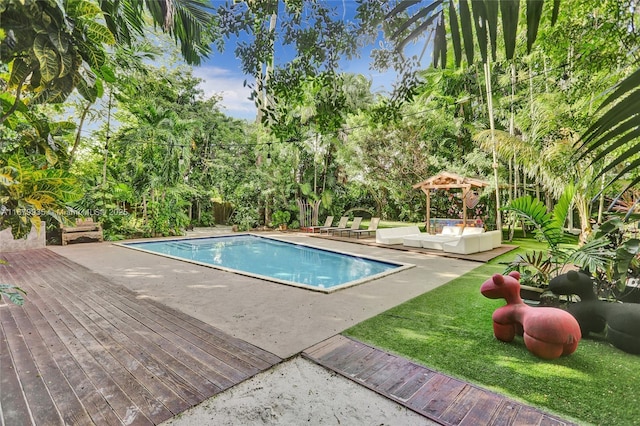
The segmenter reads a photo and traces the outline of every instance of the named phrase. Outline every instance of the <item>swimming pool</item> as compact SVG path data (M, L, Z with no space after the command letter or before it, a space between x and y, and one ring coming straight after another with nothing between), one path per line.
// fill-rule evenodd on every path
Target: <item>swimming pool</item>
M327 293L375 279L412 267L412 265L390 262L328 250L251 234L239 235L126 243L118 244L122 246L214 268L276 282Z

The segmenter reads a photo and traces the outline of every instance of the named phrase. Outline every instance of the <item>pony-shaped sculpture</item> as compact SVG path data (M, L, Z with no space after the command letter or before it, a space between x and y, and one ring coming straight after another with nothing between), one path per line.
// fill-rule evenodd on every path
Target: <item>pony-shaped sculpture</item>
M561 309L549 307L532 307L525 304L520 296L520 275L516 270L506 275L495 274L481 285L481 293L486 297L493 299L504 298L508 304L495 310L492 316L494 333L495 337L502 341L511 342L517 334L523 336L525 345L529 351L539 358L548 359L553 359L573 353L577 348L581 335L579 324L572 315Z
M560 295L570 295L574 294L580 296L580 302L569 304L567 309L578 321L583 336L587 336L592 332L601 332L605 331L607 340L616 347L626 352L640 355L640 305L632 303L617 303L599 300L594 290L593 282L590 276L585 273L576 271L570 271L552 279L549 284L549 289L554 293Z

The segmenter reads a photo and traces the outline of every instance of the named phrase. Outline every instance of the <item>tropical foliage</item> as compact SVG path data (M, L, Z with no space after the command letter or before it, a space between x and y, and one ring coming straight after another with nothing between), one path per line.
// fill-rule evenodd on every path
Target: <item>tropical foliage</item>
M81 197L76 184L76 179L69 173L63 170L48 167L45 157L28 157L17 152L5 160L0 160L0 229L11 227L14 238L19 238L27 236L33 226L40 232L41 220L45 215L61 223L67 212L67 204Z
M618 218L614 217L601 225L584 244L577 246L570 241L564 231L567 217L575 193L569 188L556 203L553 212L548 212L543 203L528 196L516 199L507 205L503 209L514 213L532 227L538 239L546 243L547 248L543 251L532 251L517 255L516 259L511 262L506 272L517 270L522 273L522 283L546 288L550 279L565 271L567 265L576 266L594 277L597 293L602 296L616 298L624 289L629 271L637 275L640 240L625 236L625 224Z
M24 301L23 295L26 294L21 288L12 285L6 284L0 284L0 301L3 297L16 305L23 305Z
M20 7L31 13L62 13L88 23L73 37L85 37L78 50L90 43L104 54L104 61L91 63L85 58L77 70L94 88L77 107L78 117L75 122L53 119L62 110L31 102L39 93L27 78L18 103L12 62L0 72L9 89L5 94L2 155L6 158L21 150L26 156L45 156L48 169L71 170L81 181L84 197L72 206L88 214L114 212L101 218L112 237L179 233L186 225L213 224L213 205L231 202L231 220L246 228L272 223L272 211L288 211L295 225L298 199L321 200L322 213L338 215L352 208L366 208L386 218L421 221L424 213L422 196L411 185L444 169L493 181L493 187L483 194L478 215L491 224L498 216L494 206L529 194L550 210L568 185L576 186L575 206L586 242L595 205L591 200L603 187L592 183L605 161L616 154L573 162L578 155L572 147L587 129L598 102L593 90L603 90L632 71L632 58L623 56L638 40L628 29L635 19L620 2L583 1L570 5L558 2L487 2L475 1L361 2L355 22L341 19L335 4L320 2L234 2L211 9L201 1L123 2L79 0L65 3L25 2L3 9L2 28ZM212 46L244 39L235 47L245 72L256 76L254 94L257 106L262 108L262 127L224 117L216 97L204 99L188 67L171 61L178 55L163 45L165 68L149 65L150 54L141 39L144 13L180 45L180 55L193 63ZM433 29L437 65L456 65L455 69L426 69L403 81L409 95L388 115L389 98L373 92L366 77L337 73L340 55L352 55L381 28L386 38L373 56L377 67L397 65L405 72L419 61L403 56L402 49ZM432 200L438 216L457 215L457 199L440 193ZM277 63L277 49L294 47L296 54L290 63ZM3 32L3 56L9 62L14 35ZM26 58L35 56L34 41L22 48ZM185 32L195 33L191 50L183 44ZM86 126L102 127L90 137L83 136ZM27 34L38 35L37 20L32 20ZM488 73L479 63L486 61L493 65ZM153 35L156 44L164 37Z

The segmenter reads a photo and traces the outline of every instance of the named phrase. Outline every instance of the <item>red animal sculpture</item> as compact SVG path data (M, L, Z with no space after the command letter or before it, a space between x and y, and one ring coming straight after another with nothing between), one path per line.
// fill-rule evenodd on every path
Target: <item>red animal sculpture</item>
M545 359L555 359L563 355L571 354L576 350L581 337L580 325L570 313L558 308L546 307L532 307L525 304L520 296L520 275L516 270L506 275L496 274L482 284L480 292L486 297L492 299L504 298L508 304L495 310L492 316L494 333L496 338L505 342L511 342L516 334L522 335L527 349L537 357Z

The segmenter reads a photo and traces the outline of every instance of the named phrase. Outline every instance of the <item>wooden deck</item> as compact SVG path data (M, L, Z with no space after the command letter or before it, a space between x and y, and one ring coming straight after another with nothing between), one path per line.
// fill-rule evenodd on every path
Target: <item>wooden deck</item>
M218 393L280 362L280 358L177 311L149 300L137 298L136 294L75 263L46 249L0 254L9 264L0 266L0 282L18 285L28 292L24 307L0 303L0 424L9 426L32 425L151 425L158 424Z
M434 371L405 359L385 352L352 339L337 335L304 351L303 356L401 404L406 407L442 425L519 425L546 425L550 426L573 425L569 422L489 391Z

